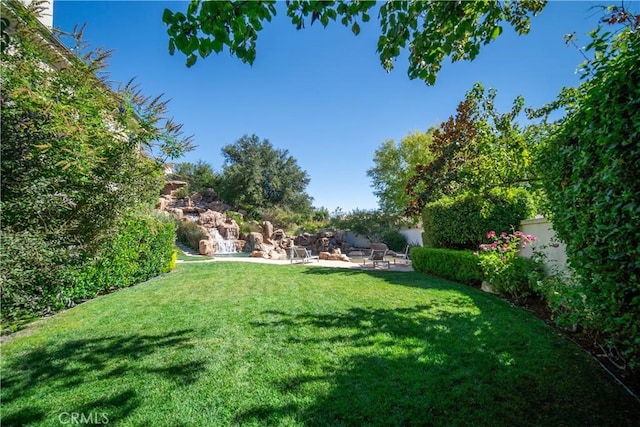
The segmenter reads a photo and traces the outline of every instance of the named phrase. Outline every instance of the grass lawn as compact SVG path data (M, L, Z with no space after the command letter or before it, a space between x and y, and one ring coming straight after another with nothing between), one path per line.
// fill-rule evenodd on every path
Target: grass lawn
M570 343L538 319L494 297L468 287L414 273L333 269L311 266L220 262L181 264L174 272L146 283L99 298L38 323L2 345L2 426L70 424L72 414L120 426L312 425L361 426L366 425L467 426L607 426L634 425L640 417L640 405L617 386L580 348Z

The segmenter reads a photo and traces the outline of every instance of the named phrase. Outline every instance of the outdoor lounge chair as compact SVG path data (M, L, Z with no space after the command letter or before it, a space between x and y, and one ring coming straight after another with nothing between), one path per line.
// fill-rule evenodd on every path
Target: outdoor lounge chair
M319 256L315 256L311 255L311 251L309 251L303 247L292 247L290 257L291 263L298 262L305 263L310 262L315 259L319 262Z
M388 251L389 250L376 249L372 249L369 257L365 257L363 261L363 266L367 266L367 262L371 262L374 269L378 265L384 266L385 264L388 269L390 266L390 262L387 260L385 260L385 257Z
M409 253L410 247L411 246L407 245L403 254L398 254L397 257L400 260L404 262L408 265L411 263L410 255Z

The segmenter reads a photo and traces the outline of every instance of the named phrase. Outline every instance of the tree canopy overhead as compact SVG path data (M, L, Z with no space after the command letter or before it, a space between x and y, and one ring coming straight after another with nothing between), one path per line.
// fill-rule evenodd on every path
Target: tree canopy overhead
M333 1L287 0L286 13L298 30L319 21L325 28L331 21L338 21L350 28L355 35L360 34L360 25L371 21L371 14L377 12L380 29L376 50L384 70L391 71L394 67L394 62L405 49L409 55L408 75L412 79L418 78L433 86L444 59L450 58L452 62L463 60L473 60L479 52L482 45L486 45L502 34L504 25L511 25L518 34L528 34L530 27L530 18L541 12L547 1L535 0L507 2L491 1L388 1L379 6L375 1ZM162 21L168 26L169 52L173 55L177 49L187 56L186 64L189 68L196 63L197 57L206 58L213 52L220 53L225 49L245 63L252 64L256 57L256 43L259 31L277 14L276 1L212 1L192 0L184 12L165 9Z

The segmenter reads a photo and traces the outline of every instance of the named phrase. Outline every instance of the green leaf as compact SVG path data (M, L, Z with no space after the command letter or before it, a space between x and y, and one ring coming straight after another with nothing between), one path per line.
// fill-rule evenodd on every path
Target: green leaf
M192 54L190 54L187 59L186 64L186 66L190 68L191 67L196 63L197 59L196 55Z
M169 41L169 51L170 55L174 55L175 51L175 42L173 38L172 37Z
M214 52L219 53L223 50L223 43L221 39L216 38L211 42L211 46Z
M174 13L173 15L172 11L167 8L165 8L163 12L162 20L164 24L171 24L175 22L174 17Z
M492 41L493 40L500 36L503 30L501 26L495 26L493 29L491 36Z
M358 23L356 22L355 21L352 27L352 32L355 34L353 35L358 35L360 32L360 27Z

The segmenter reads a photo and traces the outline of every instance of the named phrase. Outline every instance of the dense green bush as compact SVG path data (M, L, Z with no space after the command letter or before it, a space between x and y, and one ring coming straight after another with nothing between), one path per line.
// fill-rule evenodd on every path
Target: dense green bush
M423 239L425 246L458 249L475 249L481 244L488 230L506 230L517 229L521 220L531 217L535 212L533 200L529 193L523 189L504 189L494 188L486 195L479 195L468 193L454 197L445 196L434 202L428 204L425 208L423 214Z
M177 221L177 228L176 232L178 241L196 251L200 250L199 249L199 244L200 240L205 240L209 238L209 237L201 227L192 221L184 220L186 221Z
M4 2L0 5L3 23L10 22L11 34L3 33L3 48L0 52L1 96L0 199L2 249L0 274L2 322L13 324L26 317L46 314L113 287L135 283L169 268L174 232L169 223L131 215L135 211L146 212L156 201L163 182L163 161L179 156L190 149L190 139L181 137L180 126L165 118L167 105L159 97L145 97L130 83L115 93L93 73L102 69L108 56L105 52L82 52L83 59L77 58L51 41L51 35L20 2ZM78 51L85 45L78 34ZM31 9L38 9L36 2L32 2Z
M68 261L66 251L57 248L38 235L31 233L12 233L4 230L0 235L0 299L3 329L10 328L17 322L48 313L64 307L70 303L60 296L64 285L67 272L65 266Z
M174 256L175 230L174 221L166 216L137 214L125 217L118 223L116 234L102 242L101 248L96 255L76 268L74 276L72 298L76 300L90 298L102 293L119 288L127 287L146 280L169 270Z
M519 250L527 246L536 240L536 236L523 234L520 230L513 233L502 232L498 234L493 230L488 233L486 237L491 243L480 245L478 255L479 266L483 276L483 280L489 284L493 291L508 297L517 302L532 294L537 283L544 278L544 267L541 260L524 258L518 255Z
M478 265L478 257L474 255L472 251L466 251L425 247L412 247L410 254L413 266L416 271L441 277L458 282L478 286L482 280L482 273Z
M402 252L405 250L407 243L406 237L399 232L399 230L392 229L383 233L382 236L381 241L386 244L388 248L396 252Z
M558 236L566 245L569 263L575 270L580 281L583 307L577 311L581 314L577 324L605 335L612 353L621 354L627 366L640 369L640 98L640 24L634 17L620 14L612 22L620 22L631 17L633 29L627 28L608 39L611 33L594 33L594 41L590 46L595 49L595 59L585 64L587 80L576 91L567 109L567 115L552 135L537 162L550 203L553 225Z
M11 327L22 320L47 314L114 289L132 285L171 270L174 254L175 230L173 220L149 214L136 214L122 218L117 224L113 234L103 239L94 255L87 259L82 259L82 254L74 249L58 249L36 234L1 232L0 272L2 315L3 328Z

